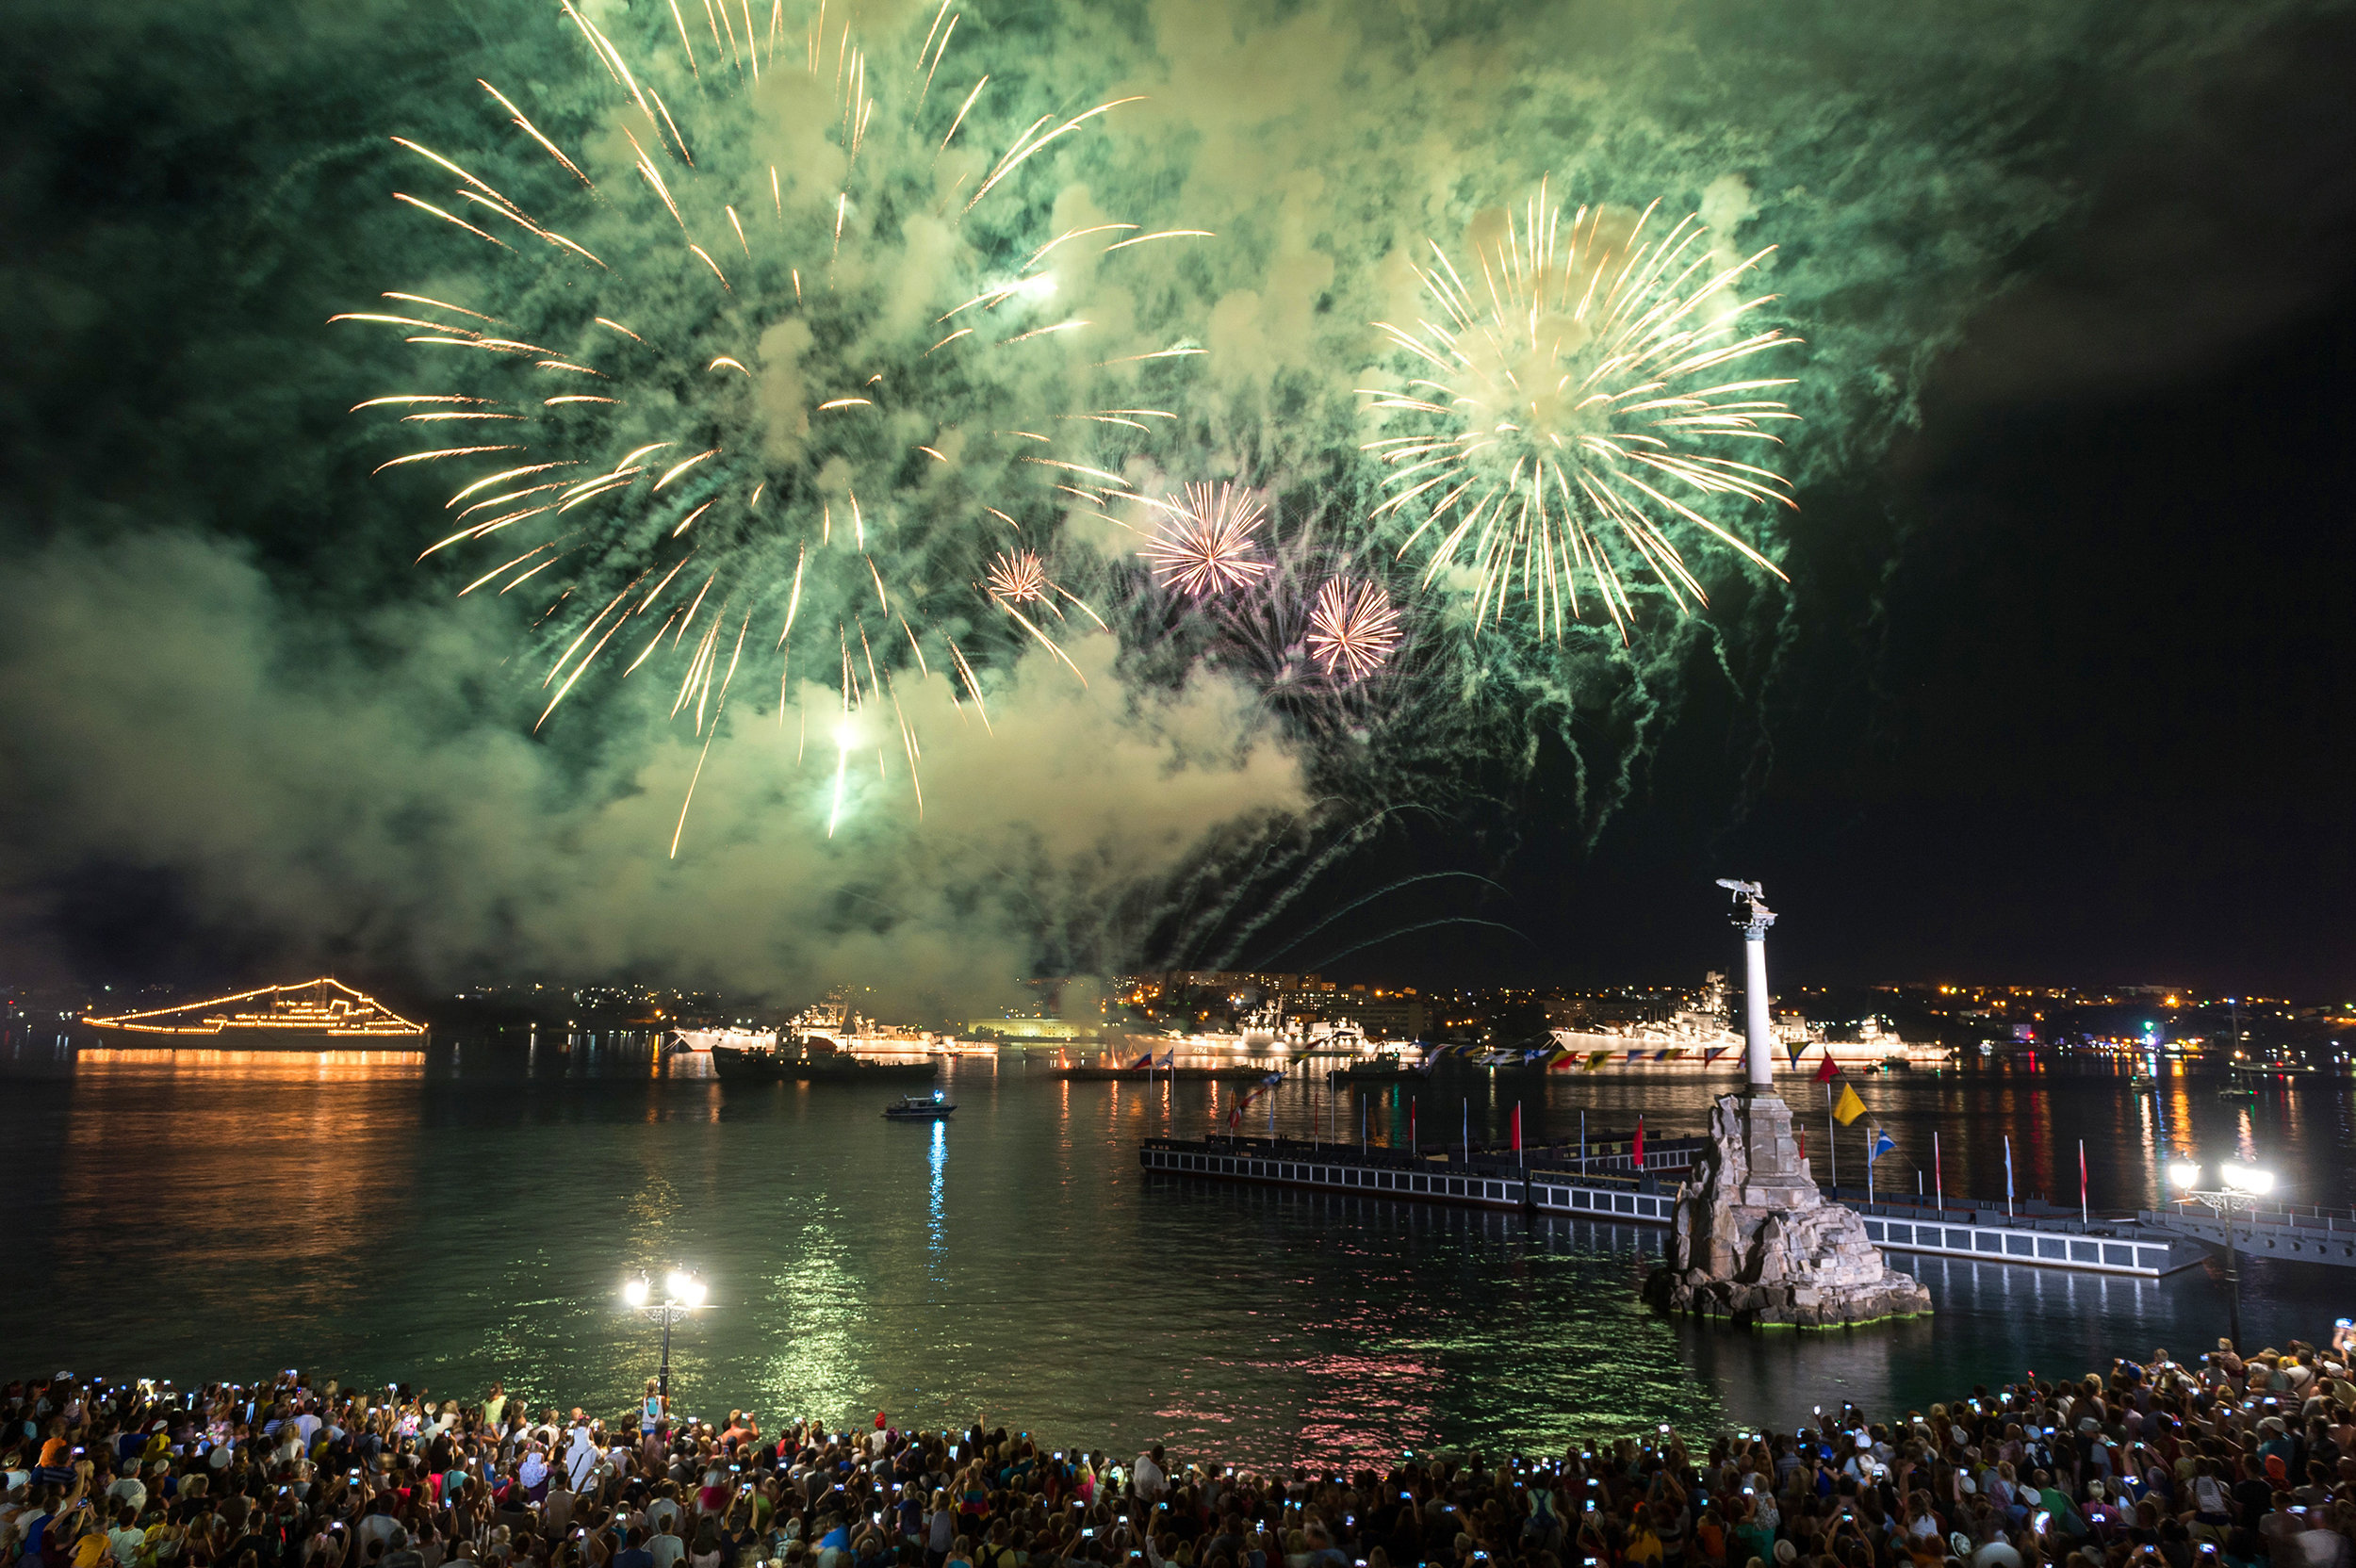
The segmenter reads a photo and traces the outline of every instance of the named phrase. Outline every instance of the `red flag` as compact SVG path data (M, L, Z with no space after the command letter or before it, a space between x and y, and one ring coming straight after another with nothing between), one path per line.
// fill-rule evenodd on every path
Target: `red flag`
M1837 1065L1827 1050L1825 1054L1814 1077L1814 1081L1819 1084L1829 1084L1835 1077L1838 1071Z
M1803 1160L1807 1159L1806 1142L1806 1128L1795 1126L1794 1130L1798 1155Z
M1417 1101L1412 1098L1409 1102L1410 1118L1410 1142L1411 1150L1417 1147Z
M1516 1102L1513 1108L1511 1119L1511 1148L1518 1153L1522 1149L1522 1111L1520 1103Z
M1640 1170L1644 1168L1644 1120L1641 1113L1634 1135L1633 1148L1634 1167Z

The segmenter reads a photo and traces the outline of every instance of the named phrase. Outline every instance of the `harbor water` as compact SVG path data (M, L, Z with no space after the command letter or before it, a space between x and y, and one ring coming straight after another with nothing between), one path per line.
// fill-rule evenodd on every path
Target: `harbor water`
M1732 1336L1669 1322L1640 1306L1635 1289L1661 1232L1145 1176L1139 1139L1224 1130L1237 1085L1061 1081L1039 1052L957 1058L941 1081L959 1108L947 1123L892 1124L879 1112L910 1085L719 1084L699 1058L658 1058L642 1040L438 1045L424 1054L70 1052L47 1037L0 1043L14 1130L12 1201L0 1211L5 1379L50 1372L242 1380L286 1364L477 1396L494 1377L532 1401L619 1412L656 1364L656 1333L620 1304L624 1273L692 1265L711 1282L712 1304L674 1338L674 1385L682 1409L959 1426L980 1417L1088 1446L1284 1462L1448 1447L1535 1451L1668 1422L1791 1427L1818 1403L1917 1406L2024 1374L2081 1375L2119 1353L2196 1355L2224 1331L2223 1281L2210 1266L2151 1282L1893 1255L1932 1287L1936 1316L1854 1334ZM1861 1188L1869 1126L1896 1144L1873 1168L1885 1196L1933 1185L1932 1132L1949 1198L2003 1199L2007 1136L2018 1195L2076 1208L2081 1138L2096 1212L2151 1207L2168 1157L2259 1158L2279 1173L2286 1200L2347 1207L2354 1099L2330 1080L2223 1102L2214 1079L2170 1073L2140 1094L2105 1063L2044 1070L2005 1062L1857 1079L1869 1116L1839 1133L1842 1189ZM1246 1132L1405 1143L1411 1099L1423 1143L1500 1142L1516 1102L1531 1142L1645 1127L1650 1137L1695 1135L1731 1077L1620 1067L1598 1074L1474 1071L1352 1089L1297 1075L1250 1107ZM2245 1338L2325 1340L2356 1274L2258 1261L2243 1272ZM1824 1090L1801 1077L1784 1086L1824 1173Z

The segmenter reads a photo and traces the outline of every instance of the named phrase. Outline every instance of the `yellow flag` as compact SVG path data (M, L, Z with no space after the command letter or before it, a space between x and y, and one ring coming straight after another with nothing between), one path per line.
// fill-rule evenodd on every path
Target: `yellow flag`
M1609 1060L1612 1053L1607 1050L1589 1053L1581 1068L1581 1071L1592 1072L1596 1070Z
M1864 1113L1867 1107L1851 1086L1845 1084L1832 1112L1834 1119L1844 1127Z

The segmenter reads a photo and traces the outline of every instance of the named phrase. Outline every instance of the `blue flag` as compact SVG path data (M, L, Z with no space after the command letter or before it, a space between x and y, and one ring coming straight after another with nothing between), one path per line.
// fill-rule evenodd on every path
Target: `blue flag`
M2009 1135L2005 1135L2004 1141L2005 1191L2008 1207L2014 1199L2014 1184L2012 1155Z
M1874 1142L1868 1162L1877 1161L1879 1157L1894 1149L1894 1143L1885 1130L1876 1134Z

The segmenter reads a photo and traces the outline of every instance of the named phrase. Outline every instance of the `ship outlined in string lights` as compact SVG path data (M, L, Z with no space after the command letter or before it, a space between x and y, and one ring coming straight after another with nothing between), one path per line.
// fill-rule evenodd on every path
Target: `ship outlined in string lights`
M422 1048L427 1026L401 1016L379 1002L329 976L305 982L261 988L220 998L82 1021L118 1045L205 1045L244 1049Z

